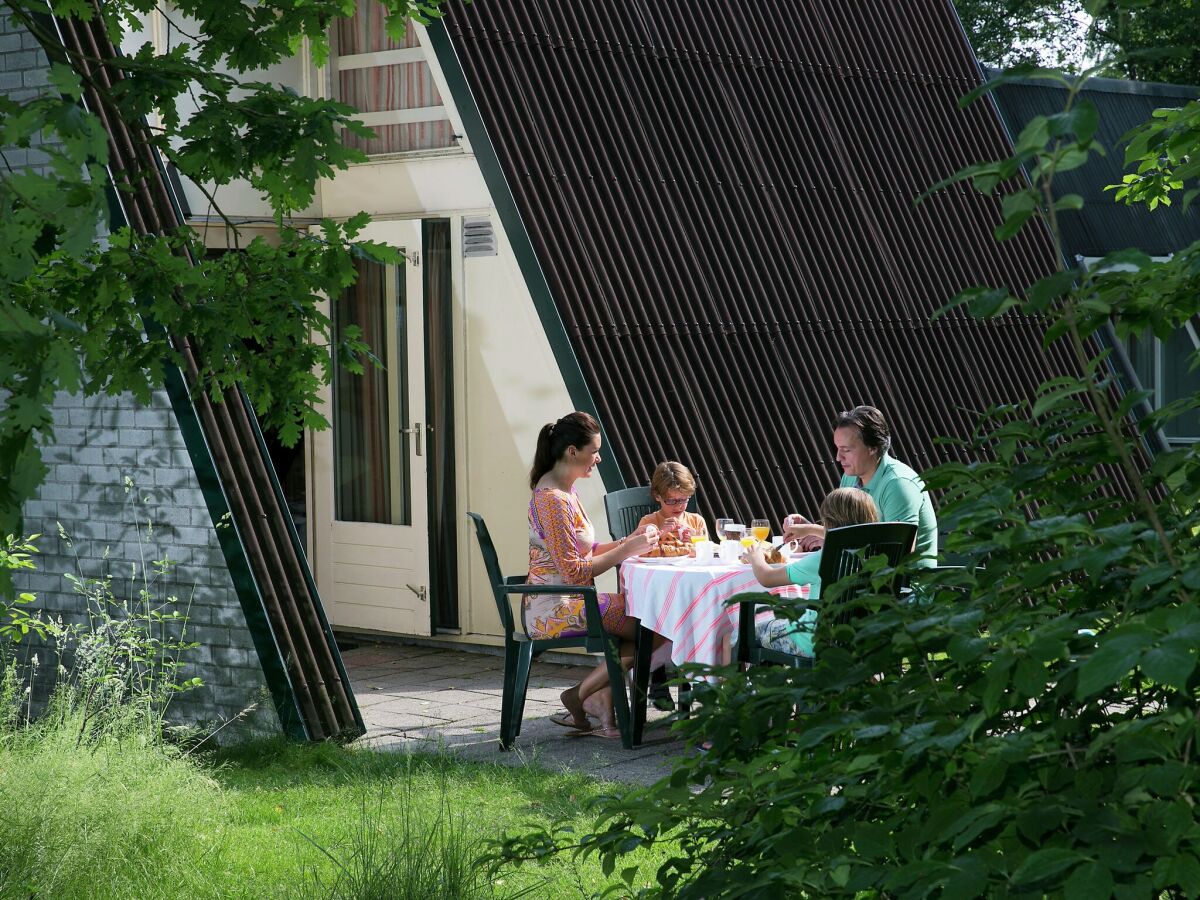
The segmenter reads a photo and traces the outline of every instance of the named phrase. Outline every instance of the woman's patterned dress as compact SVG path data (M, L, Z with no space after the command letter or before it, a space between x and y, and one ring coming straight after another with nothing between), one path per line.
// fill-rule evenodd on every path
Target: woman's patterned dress
M595 532L576 494L555 488L538 488L533 493L528 513L529 545L528 584L593 585L592 560ZM523 620L527 635L533 639L580 636L587 632L583 597L577 594L524 595L522 607ZM618 631L624 622L624 605L619 594L600 593L598 599L605 631Z

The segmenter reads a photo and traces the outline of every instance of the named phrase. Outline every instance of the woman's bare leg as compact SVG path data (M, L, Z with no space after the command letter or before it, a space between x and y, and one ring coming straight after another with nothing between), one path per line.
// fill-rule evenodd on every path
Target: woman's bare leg
M591 716L600 720L602 728L609 730L615 728L612 694L606 662L602 661L576 686L568 689L560 695L561 701L579 730L589 730L590 725L586 717ZM623 618L620 627L606 633L621 639L619 653L623 671L627 672L632 665L635 639L639 626L638 619ZM662 639L657 636L659 644Z
M574 726L577 730L584 731L590 730L591 725L588 719L584 704L580 694L580 684L569 688L561 693L560 699L564 707L571 716Z
M616 729L612 689L608 674L606 662L602 662L593 669L579 686L584 708L587 714L598 719L605 730ZM634 644L630 641L622 641L620 648L620 659L623 673L628 672L633 662Z

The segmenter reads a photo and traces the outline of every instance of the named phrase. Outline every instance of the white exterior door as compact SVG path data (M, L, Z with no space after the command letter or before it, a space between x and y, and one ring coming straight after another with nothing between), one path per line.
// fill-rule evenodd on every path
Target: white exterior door
M336 362L332 386L326 389L326 412L332 428L312 434L313 562L317 586L334 627L417 635L430 635L427 455L424 300L420 273L421 223L417 221L372 223L362 237L402 248L409 260L401 266L384 266L360 260L358 282L330 307L335 336L342 336L355 327L380 365L366 364L360 376Z

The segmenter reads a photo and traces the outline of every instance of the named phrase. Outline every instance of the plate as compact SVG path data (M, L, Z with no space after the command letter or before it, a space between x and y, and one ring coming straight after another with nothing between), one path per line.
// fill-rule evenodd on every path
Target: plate
M651 556L637 556L633 558L642 563L672 565L684 565L693 561L693 558L688 556L667 557Z

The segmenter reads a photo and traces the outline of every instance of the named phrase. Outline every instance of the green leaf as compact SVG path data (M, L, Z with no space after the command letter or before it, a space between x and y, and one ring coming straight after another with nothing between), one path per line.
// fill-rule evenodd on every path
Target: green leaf
M999 241L1005 241L1015 236L1031 217L1035 214L1034 209L1015 213L1006 217L1003 223L994 229L994 236Z
M1045 665L1033 658L1027 657L1020 661L1014 673L1013 682L1013 687L1027 697L1039 697L1047 684L1047 671Z
M972 809L953 823L946 833L945 837L953 836L953 849L957 852L970 845L982 834L1011 816L1011 810L997 803L990 803Z
M1153 642L1155 634L1144 626L1132 625L1101 636L1099 648L1080 667L1076 693L1080 699L1088 697L1117 683L1129 675L1137 665L1145 648Z
M1031 119L1021 132L1015 143L1014 156L1026 156L1044 150L1050 138L1049 119L1045 116L1039 115Z
M1094 103L1087 98L1083 98L1076 104L1071 113L1073 129L1079 143L1084 144L1090 142L1094 136L1100 120L1099 113Z
M51 86L65 97L78 101L82 93L81 83L78 74L70 67L61 63L53 63L50 68L47 78Z
M1187 896L1194 897L1200 895L1200 862L1192 853L1185 853L1177 856L1171 861L1170 870L1171 876L1183 889Z
M1140 665L1147 676L1158 682L1170 685L1181 690L1186 689L1188 681L1197 664L1196 649L1191 645L1178 640L1168 639L1146 651L1141 660Z
M1018 301L1005 289L992 289L978 288L963 293L970 313L973 317L983 319L995 318L1013 307L1018 305Z
M1078 866L1064 884L1064 900L1108 900L1113 891L1113 879L1110 870L1099 862L1088 862Z
M1029 289L1027 293L1031 309L1040 312L1045 311L1055 299L1070 291L1075 282L1076 273L1069 270L1060 270L1035 282Z
M1051 391L1038 397L1034 404L1031 415L1037 418L1056 408L1060 402L1068 397L1084 393L1087 389L1086 385L1076 382Z
M1013 882L1019 885L1051 878L1075 864L1081 859L1081 854L1076 850L1068 848L1052 847L1036 851L1025 858L1012 876Z

